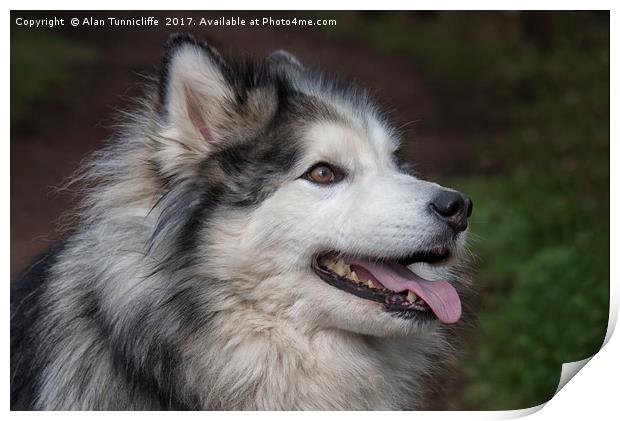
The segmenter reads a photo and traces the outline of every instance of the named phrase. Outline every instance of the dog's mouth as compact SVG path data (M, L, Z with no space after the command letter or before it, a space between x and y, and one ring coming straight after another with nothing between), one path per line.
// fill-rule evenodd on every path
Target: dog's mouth
M356 257L330 252L320 254L313 259L312 267L320 278L330 285L361 298L382 303L386 310L409 316L428 317L434 315L445 323L456 323L461 317L461 304L458 294L452 285L444 280L431 281L424 279L407 268L411 264L420 262L431 263L440 263L450 258L450 250L446 247L439 247L434 249L417 252L405 258L383 261L365 257Z

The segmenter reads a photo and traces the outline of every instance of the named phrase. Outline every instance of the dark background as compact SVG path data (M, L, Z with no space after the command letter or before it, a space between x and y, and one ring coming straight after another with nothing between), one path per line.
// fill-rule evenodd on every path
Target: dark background
M464 353L441 380L443 391L432 403L431 409L512 409L533 406L550 399L557 386L562 362L584 359L598 350L606 332L609 300L609 12L245 12L235 13L193 12L12 12L12 23L18 17L136 17L141 16L210 18L228 15L250 18L262 16L337 19L336 27L84 27L30 28L11 26L11 273L15 273L69 229L60 217L74 206L73 196L56 191L86 157L112 135L115 111L130 108L128 99L141 94L145 76L156 74L163 44L170 33L189 31L209 41L227 56L262 56L284 47L308 65L351 78L371 90L405 132L405 156L427 177L469 193L476 204L471 226L471 250L478 256L479 320L466 334Z

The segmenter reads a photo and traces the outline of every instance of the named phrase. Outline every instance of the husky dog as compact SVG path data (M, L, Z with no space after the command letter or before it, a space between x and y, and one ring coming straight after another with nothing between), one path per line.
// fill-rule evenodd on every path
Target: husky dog
M175 35L167 42L159 82L109 146L97 154L79 180L85 191L75 231L43 256L21 276L12 295L11 330L11 400L13 409L64 410L131 410L182 409L238 410L321 409L364 410L415 409L421 406L435 368L453 352L446 339L461 317L461 299L466 295L465 242L472 202L466 195L414 177L397 158L399 136L363 91L329 79L305 67L290 54L280 50L259 63L230 64L208 45L188 35Z

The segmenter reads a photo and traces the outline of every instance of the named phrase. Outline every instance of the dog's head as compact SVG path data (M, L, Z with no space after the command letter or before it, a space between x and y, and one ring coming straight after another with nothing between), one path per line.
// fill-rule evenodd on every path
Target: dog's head
M417 178L406 171L396 157L398 137L365 94L350 86L343 86L303 67L293 56L280 50L261 63L237 66L227 63L214 49L188 36L175 36L169 41L164 60L159 103L162 120L157 129L154 160L164 184L164 192L157 207L160 211L151 248L172 250L166 261L176 270L185 271L208 285L210 299L216 298L220 308L251 308L307 326L336 328L372 335L405 334L436 325L437 320L452 324L460 318L461 304L454 285L460 282L455 274L463 255L472 200L460 193Z

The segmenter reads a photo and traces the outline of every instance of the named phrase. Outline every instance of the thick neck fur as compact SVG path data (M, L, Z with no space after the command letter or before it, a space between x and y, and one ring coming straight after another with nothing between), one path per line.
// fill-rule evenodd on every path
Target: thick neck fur
M205 392L204 403L215 408L328 410L326 409L363 410L415 409L421 397L421 378L429 368L429 362L425 354L437 345L437 338L424 337L417 344L415 339L374 338L332 329L321 329L314 332L300 332L292 326L253 311L240 312L222 316L228 319L220 328L216 346L210 348L208 354L197 357L196 366L209 362L207 382L203 376L188 380L197 388L205 384L216 385ZM228 323L231 318L235 324Z
M215 300L207 277L196 273L196 267L189 264L173 271L159 270L157 257L144 252L159 216L153 208L159 197L161 186L154 168L147 163L156 141L147 137L129 136L112 147L90 167L87 182L96 186L88 191L81 217L83 228L72 237L64 254L73 256L53 268L53 287L46 292L53 307L49 323L62 327L54 341L54 352L64 356L48 367L43 377L37 404L39 408L76 409L155 409L159 407L182 407L200 409L345 409L349 410L415 409L422 398L422 379L432 370L432 357L443 346L442 335L436 330L407 337L372 337L333 328L318 328L282 314L278 310L246 302L238 295L220 296ZM97 387L83 387L89 382L97 383ZM87 316L75 319L76 311ZM150 385L149 390L143 390L142 384Z

